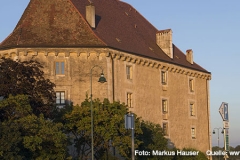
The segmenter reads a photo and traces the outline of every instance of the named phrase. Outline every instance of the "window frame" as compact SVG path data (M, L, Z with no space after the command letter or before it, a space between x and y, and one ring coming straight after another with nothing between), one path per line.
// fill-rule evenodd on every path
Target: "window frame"
M133 98L133 93L129 92L127 92L127 105L129 108L133 108L133 102L132 104Z
M168 113L168 100L163 98L162 101L162 113L164 114Z
M65 105L66 104L66 100L65 95L66 97L66 92L64 91L56 91L56 101L55 101L57 105ZM59 93L59 99L58 98L57 93ZM57 101L59 100L59 104ZM63 94L63 95L62 96L62 94ZM62 99L63 98L65 99Z
M166 85L167 83L167 71L162 70L161 73L161 83L162 85Z
M189 90L192 94L194 91L194 79L193 78L189 78Z
M190 102L189 106L190 112L190 116L192 117L196 117L196 110L195 103L194 102Z
M126 65L126 76L128 80L132 80L133 78L133 66L131 65Z
M55 61L55 75L65 75L65 61L63 60L57 60L59 61Z
M192 139L196 139L196 128L195 127L191 127L191 137Z
M168 122L163 122L162 124L162 128L164 136L169 136L169 133L168 128L169 130Z

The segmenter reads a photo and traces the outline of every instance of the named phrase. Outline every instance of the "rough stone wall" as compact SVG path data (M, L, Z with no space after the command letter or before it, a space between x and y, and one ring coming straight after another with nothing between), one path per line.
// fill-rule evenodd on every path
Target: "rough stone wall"
M5 57L10 57L16 59L17 56L20 61L34 59L42 63L44 67L43 71L44 71L46 78L50 79L56 86L55 91L65 91L65 98L68 102L72 102L75 104L79 104L85 100L86 96L90 97L90 72L93 66L92 78L93 98L101 98L99 99L107 98L111 98L108 91L108 84L106 83L102 84L97 82L103 69L106 78L108 77L107 68L107 62L105 52L100 50L94 49L89 52L84 49L77 50L77 52L68 52L69 49L65 50L59 49L51 49L24 49L8 50L6 55L6 51L0 51L0 55L3 52ZM64 68L64 75L55 75L55 62L62 61L65 63ZM101 67L93 67L96 65Z
M170 64L136 56L130 54L109 49L90 48L73 48L63 49L49 48L27 49L16 49L0 51L0 56L10 57L14 58L18 57L21 61L33 58L41 62L45 66L44 70L46 77L56 84L55 91L65 91L65 98L69 101L79 105L86 97L86 95L90 96L90 71L93 66L97 65L102 67L107 83L101 84L97 82L102 70L96 66L93 70L93 79L92 83L93 93L93 98L107 98L112 101L113 100L127 103L127 92L131 92L133 108L129 109L144 119L162 125L163 121L168 123L168 134L167 138L178 148L189 147L195 148L204 152L210 148L209 117L208 95L209 93L207 83L211 78L210 74L197 71ZM55 75L55 61L65 61L65 75ZM163 116L162 109L162 99L168 99L168 109L167 118ZM191 118L189 104L190 102L194 102L196 109L196 116ZM127 65L132 66L133 75L132 80L127 79L126 70ZM167 84L163 85L161 82L161 71L167 72ZM190 92L189 87L189 79L194 79L194 92ZM196 130L196 139L191 138L191 129L193 126Z
M161 124L167 121L168 125L168 136L165 136L177 147L181 149L185 147L195 148L205 152L210 148L209 111L209 101L208 97L209 91L207 85L208 82L211 78L210 74L200 72L166 63L156 64L148 59L139 60L129 60L129 58L123 58L121 56L114 59L115 75L115 100L118 100L122 102L127 102L127 92L132 93L133 108L129 109L145 120ZM168 109L167 118L162 114L162 99L168 99ZM127 79L126 74L126 66L129 65L133 67L133 79L131 80ZM167 84L163 85L161 82L161 71L166 71L167 75ZM194 103L196 115L194 116L190 116L190 103ZM193 79L194 83L193 82L194 91L190 92L189 79ZM195 128L196 134L196 138L192 138L191 132L191 128Z

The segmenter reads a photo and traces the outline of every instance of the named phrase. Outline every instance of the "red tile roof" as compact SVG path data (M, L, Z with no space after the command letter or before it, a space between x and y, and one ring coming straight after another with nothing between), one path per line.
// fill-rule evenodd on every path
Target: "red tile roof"
M107 47L132 53L133 54L179 65L201 71L208 72L196 63L192 64L187 62L185 54L180 51L174 44L173 47L173 52L174 56L173 59L169 58L158 46L156 43L156 33L160 32L140 14L130 5L124 2L116 0L91 0L96 10L96 28L92 29L88 24L85 18L85 7L90 4L88 0L31 0L29 4L13 32L0 45L0 49L23 47Z

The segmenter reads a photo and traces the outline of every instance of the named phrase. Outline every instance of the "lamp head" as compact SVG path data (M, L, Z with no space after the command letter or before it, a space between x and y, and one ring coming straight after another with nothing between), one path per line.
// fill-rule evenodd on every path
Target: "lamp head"
M105 74L101 73L100 77L98 81L98 82L103 83L107 82L105 77L104 76L104 75Z
M213 130L213 134L215 134L215 130Z
M222 130L221 133L224 134L224 130Z

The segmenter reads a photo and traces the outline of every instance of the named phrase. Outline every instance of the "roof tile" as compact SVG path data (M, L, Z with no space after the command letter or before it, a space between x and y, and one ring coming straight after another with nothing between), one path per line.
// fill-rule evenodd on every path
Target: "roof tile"
M96 10L96 28L91 28L85 18L85 7L90 4L88 0L56 0L52 1L46 0L31 0L28 6L16 27L10 36L7 37L0 45L0 49L18 47L97 47L107 47L129 52L129 53L153 59L167 62L179 65L201 71L208 72L196 63L190 64L186 59L186 55L173 44L173 59L167 56L156 43L156 32L162 32L158 30L150 23L130 5L124 2L117 0L91 0Z

